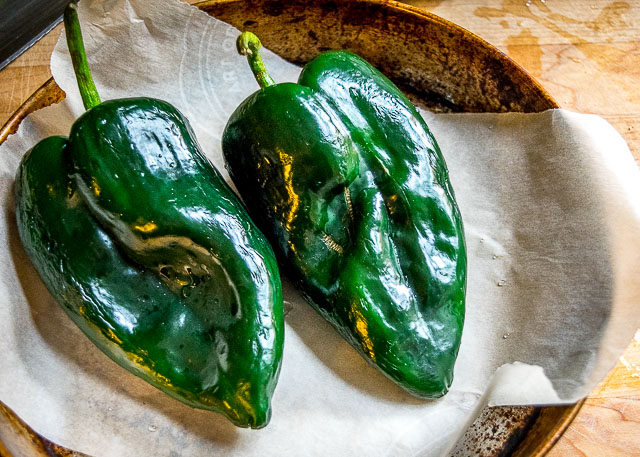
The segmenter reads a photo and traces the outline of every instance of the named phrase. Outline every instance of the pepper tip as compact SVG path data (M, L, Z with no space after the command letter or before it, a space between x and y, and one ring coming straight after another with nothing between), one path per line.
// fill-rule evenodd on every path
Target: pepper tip
M254 33L247 31L241 33L236 42L238 52L242 55L252 55L258 52L262 45L258 37Z

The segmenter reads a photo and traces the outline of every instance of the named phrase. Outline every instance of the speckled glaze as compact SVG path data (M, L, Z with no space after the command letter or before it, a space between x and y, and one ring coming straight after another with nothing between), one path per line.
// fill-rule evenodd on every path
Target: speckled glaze
M301 65L306 64L322 52L339 49L352 51L364 58L392 80L414 102L438 111L471 112L538 112L559 106L546 91L516 63L490 44L470 32L435 15L399 2L387 0L214 0L197 3L199 8L243 31L250 31L259 36L264 46L290 61Z

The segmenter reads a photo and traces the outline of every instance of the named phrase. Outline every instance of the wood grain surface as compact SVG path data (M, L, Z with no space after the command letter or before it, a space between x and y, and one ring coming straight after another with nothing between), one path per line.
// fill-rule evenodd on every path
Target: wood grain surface
M564 0L407 0L408 3L439 15L477 34L510 56L541 82L562 107L585 113L595 113L607 119L626 140L636 160L640 163L640 0L615 1L609 0L574 1ZM575 420L548 455L552 457L588 456L592 457L640 456L640 330L608 377L593 391ZM49 58L61 29L60 25L0 73L0 126L41 85L50 77Z

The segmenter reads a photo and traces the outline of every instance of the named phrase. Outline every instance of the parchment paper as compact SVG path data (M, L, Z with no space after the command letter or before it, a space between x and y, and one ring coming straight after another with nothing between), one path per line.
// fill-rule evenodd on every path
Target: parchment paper
M237 429L218 414L191 409L172 399L117 366L89 342L48 294L26 256L17 235L12 194L13 179L22 155L40 139L53 134L67 134L74 119L83 112L63 35L51 59L54 78L67 94L65 102L31 114L0 149L0 198L4 209L0 222L0 331L0 398L35 429L57 443L96 456L282 456L286 455L347 456L443 455L452 447L476 412L486 404L544 404L572 402L588 393L613 365L639 324L640 308L640 174L624 141L608 123L597 117L558 110L537 114L425 115L446 157L465 225L469 258L467 319L451 393L436 401L415 400L373 369L285 283L286 335L283 369L273 401L272 424L260 431ZM219 137L230 112L257 87L244 59L235 53L236 30L187 5L171 0L82 0L79 10L90 64L102 99L152 95L175 104L191 121L204 151L223 174ZM265 61L276 81L295 81L300 70L265 51Z

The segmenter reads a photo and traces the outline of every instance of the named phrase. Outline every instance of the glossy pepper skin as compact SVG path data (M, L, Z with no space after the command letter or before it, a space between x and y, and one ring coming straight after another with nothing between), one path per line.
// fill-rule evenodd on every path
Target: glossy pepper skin
M466 254L461 217L449 182L447 168L436 142L419 113L396 86L363 59L351 53L340 51L324 53L305 66L297 84L287 83L274 85L259 59L257 38L245 32L238 42L239 51L249 54L249 62L262 88L243 102L230 118L223 136L223 152L229 173L247 205L251 215L269 239L285 269L312 306L336 328L344 338L370 362L407 391L423 399L443 396L450 386L463 328L466 275Z
M69 137L46 137L25 155L16 178L16 209L19 232L26 251L52 295L70 317L97 346L119 364L170 395L191 406L221 412L238 426L258 428L267 424L271 415L270 402L280 370L284 330L281 288L276 261L269 244L249 218L244 207L203 154L186 119L169 103L149 98L111 100L94 105L73 124Z

